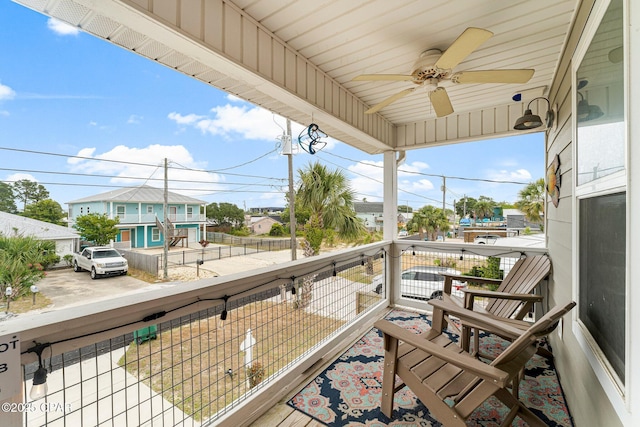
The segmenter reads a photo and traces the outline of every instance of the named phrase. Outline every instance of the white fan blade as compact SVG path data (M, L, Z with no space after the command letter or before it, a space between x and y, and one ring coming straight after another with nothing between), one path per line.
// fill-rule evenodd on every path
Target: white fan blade
M455 83L525 83L530 80L534 73L534 69L505 69L503 70L489 70L465 71L456 73L451 76L451 81Z
M383 101L366 111L365 114L371 114L375 113L388 105L413 92L417 88L410 88L389 97Z
M390 74L363 74L353 78L352 81L410 81L414 79L413 75Z
M486 41L493 36L493 32L483 29L471 27L465 30L451 45L442 55L435 64L436 67L442 69L453 69L470 54Z
M429 93L429 97L434 110L436 113L437 117L442 117L450 114L454 111L448 95L444 88L439 87L435 90Z

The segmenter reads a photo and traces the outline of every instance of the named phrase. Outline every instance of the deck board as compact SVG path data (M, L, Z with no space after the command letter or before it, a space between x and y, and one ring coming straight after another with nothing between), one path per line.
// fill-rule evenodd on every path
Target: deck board
M279 403L273 407L250 426L255 427L318 427L323 425L321 424L299 411L294 410L293 408L283 403Z

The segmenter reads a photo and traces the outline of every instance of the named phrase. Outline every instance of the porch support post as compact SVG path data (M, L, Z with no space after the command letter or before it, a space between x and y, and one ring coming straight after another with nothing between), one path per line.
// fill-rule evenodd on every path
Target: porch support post
M383 208L383 236L384 240L391 240L397 237L397 171L396 152L392 151L388 151L384 153L383 197L384 199Z
M389 151L384 153L384 175L383 194L384 198L383 209L383 236L384 240L390 240L397 239L397 167L397 163L396 151ZM400 294L399 287L400 280L401 262L399 251L395 245L391 245L390 252L386 258L387 273L386 294L390 299L390 303L393 305Z

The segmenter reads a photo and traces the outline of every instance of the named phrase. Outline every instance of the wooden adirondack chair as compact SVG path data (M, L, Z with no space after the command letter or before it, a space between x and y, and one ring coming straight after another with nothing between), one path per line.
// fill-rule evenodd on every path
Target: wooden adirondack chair
M540 282L550 274L551 268L551 263L547 255L537 255L528 257L521 257L513 266L506 277L502 280L444 274L445 278L443 300L455 303L462 307L474 310L487 316L492 319L510 323L513 327L522 331L526 330L532 323L521 320L532 308L534 303L543 300L542 296L530 293ZM465 351L469 351L471 333L474 329L474 349L478 350L478 341L479 337L477 325L470 322L462 322L461 330L440 310L434 307L433 316L433 328L444 326L444 319L460 334L462 347ZM452 280L499 285L496 291L464 288L464 299L451 295ZM474 305L475 299L479 297L489 298L485 309ZM511 334L506 334L502 337L513 340L517 335ZM497 333L488 327L487 331Z
M446 427L459 427L466 426L465 422L475 409L491 396L495 396L510 409L500 426L510 426L517 415L531 426L543 426L547 425L517 399L517 394L509 391L509 386L516 390L525 364L536 351L538 338L551 332L557 326L559 318L572 309L575 302L554 308L527 329L494 360L488 365L465 352L441 333L429 334L430 340L385 320L378 320L374 326L383 332L385 352L381 409L387 417L392 418L394 394L400 387L396 387L395 381L396 375L408 386L425 405L433 416ZM487 320L471 310L464 310L457 315L468 320L482 324ZM460 309L450 302L439 301L441 309ZM504 330L514 329L508 324L500 324Z

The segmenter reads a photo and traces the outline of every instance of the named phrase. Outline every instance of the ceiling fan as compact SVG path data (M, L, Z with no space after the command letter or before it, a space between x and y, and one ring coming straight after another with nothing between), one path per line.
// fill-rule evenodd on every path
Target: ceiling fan
M429 98L437 117L442 117L453 113L453 107L445 88L439 86L440 81L447 80L457 84L482 83L527 83L534 74L534 69L513 69L491 70L463 71L453 73L452 70L483 43L493 36L493 32L483 29L470 27L465 30L451 45L444 53L438 49L429 49L423 52L414 64L410 75L394 74L363 74L352 79L356 81L410 81L418 86L404 90L389 97L366 111L366 114L372 114L411 93L420 87L425 87L429 92Z

